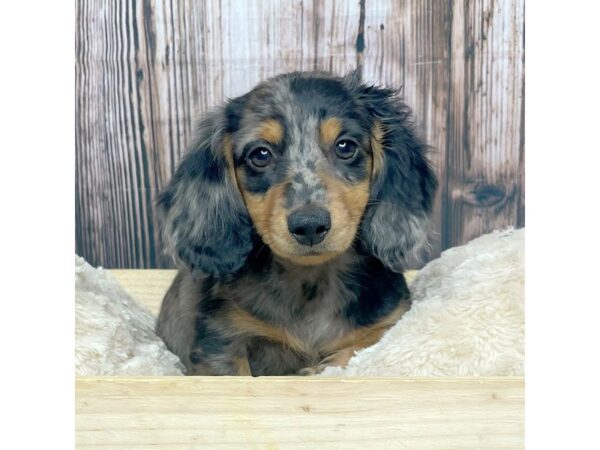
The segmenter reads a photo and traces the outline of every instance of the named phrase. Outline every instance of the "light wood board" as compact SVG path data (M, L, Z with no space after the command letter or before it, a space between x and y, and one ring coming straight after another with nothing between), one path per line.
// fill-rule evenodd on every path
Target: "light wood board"
M92 449L199 449L399 449L418 450L523 449L523 380L519 378L453 379L354 378L346 379L279 377L261 378L239 377L118 377L86 378L76 380L76 448Z
M132 270L128 269L116 270L114 269L110 271L120 283L127 293L133 297L137 302L145 306L156 316L159 312L161 303L164 296L171 284L177 272L176 270L146 269L148 270Z

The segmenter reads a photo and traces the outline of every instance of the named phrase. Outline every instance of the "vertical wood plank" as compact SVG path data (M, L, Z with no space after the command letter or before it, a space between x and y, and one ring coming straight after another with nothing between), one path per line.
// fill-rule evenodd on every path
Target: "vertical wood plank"
M524 0L497 1L487 0L466 2L453 1L450 71L451 75L448 146L447 151L447 176L443 213L446 223L443 229L442 244L444 248L460 244L486 232L522 222L523 176L523 115L524 51L523 46L524 30Z
M451 13L448 2L434 0L402 2L378 1L368 1L365 26L366 34L365 39L366 43L364 75L365 80L379 84L402 87L402 94L406 102L413 110L417 127L430 148L429 156L435 168L441 186L445 186L448 107L448 88L450 80L449 62L450 24ZM440 231L443 227L442 218L442 188L437 193L429 238L429 248L425 249L423 261L415 262L417 267L429 259L439 256L442 247Z
M231 97L244 94L260 81L280 73L298 70L321 70L344 73L354 68L356 61L356 51L354 43L357 35L360 15L359 3L335 0L317 1L302 1L252 0L244 3L247 8L240 8L240 2L233 1L222 2L222 33L229 37L222 48L223 74L223 83L226 96Z

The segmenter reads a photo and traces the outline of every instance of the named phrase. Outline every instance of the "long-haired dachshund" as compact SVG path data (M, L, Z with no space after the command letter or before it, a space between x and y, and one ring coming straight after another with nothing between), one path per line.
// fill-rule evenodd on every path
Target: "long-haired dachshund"
M355 351L375 343L410 307L409 292L402 273L407 254L425 241L427 223L437 183L425 155L425 147L412 128L410 110L398 97L396 90L362 84L355 72L342 78L323 73L295 73L264 81L246 95L231 100L201 120L194 143L158 201L163 227L163 242L180 269L163 301L156 330L192 375L276 375L317 373L328 365L344 365Z

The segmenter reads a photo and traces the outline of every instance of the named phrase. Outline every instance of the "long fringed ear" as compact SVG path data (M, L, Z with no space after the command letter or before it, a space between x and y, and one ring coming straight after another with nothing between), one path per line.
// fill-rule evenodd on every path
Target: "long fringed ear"
M252 247L251 222L235 181L233 168L231 142L227 134L228 125L224 110L219 110L206 117L199 125L196 138L190 152L183 158L170 183L158 198L158 209L161 220L163 244L167 253L173 256L177 265L184 265L191 269L218 276L234 272L242 267Z
M360 82L356 74L352 73L345 78L345 82L357 97L357 101L365 107L373 120L372 137L371 141L373 153L373 170L371 186L371 197L361 224L360 236L366 250L382 261L390 269L400 271L404 268L408 256L426 242L428 219L432 209L437 183L436 177L425 155L427 147L415 134L411 120L411 111L400 99L396 90L365 85Z

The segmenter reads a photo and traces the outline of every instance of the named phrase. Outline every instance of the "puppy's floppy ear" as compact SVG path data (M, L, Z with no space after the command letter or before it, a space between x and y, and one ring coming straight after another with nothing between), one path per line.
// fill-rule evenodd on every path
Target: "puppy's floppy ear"
M191 269L214 275L222 275L236 271L242 267L252 247L251 222L234 178L231 142L228 132L231 127L230 110L221 109L210 114L201 121L197 130L197 136L189 153L184 157L169 184L158 198L158 207L162 225L162 236L165 250L173 256L177 264L186 266Z
M415 251L426 241L428 218L432 208L437 184L436 178L425 155L427 147L415 134L411 121L411 111L398 97L398 91L391 89L365 85L360 82L356 74L352 73L345 78L345 82L356 95L359 103L365 107L372 119L372 130L373 170L371 186L371 196L361 224L361 239L366 249L392 270L402 270L411 251Z

